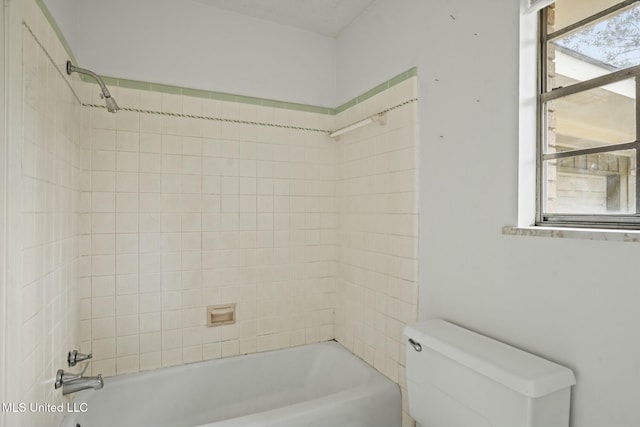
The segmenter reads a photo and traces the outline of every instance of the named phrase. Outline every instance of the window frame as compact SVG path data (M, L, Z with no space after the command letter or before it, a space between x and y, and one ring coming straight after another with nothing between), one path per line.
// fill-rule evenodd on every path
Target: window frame
M558 30L548 33L548 17L549 6L540 10L539 17L538 76L536 158L536 226L629 229L640 229L640 65L619 70L594 78L549 90L547 65L548 43L587 26L617 12L640 2L640 0L625 0ZM636 180L635 197L636 205L635 214L561 214L544 212L544 161L553 160L591 154L613 152L630 149L636 149ZM628 79L635 79L635 141L552 153L544 153L548 126L546 106L548 102Z

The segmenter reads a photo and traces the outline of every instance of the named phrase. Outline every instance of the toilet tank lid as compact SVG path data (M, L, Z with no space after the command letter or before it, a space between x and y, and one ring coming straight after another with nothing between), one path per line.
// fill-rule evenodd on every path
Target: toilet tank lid
M407 326L404 331L404 335L419 343L424 347L429 348L519 393L532 398L537 398L574 385L576 381L573 372L568 368L495 340L455 325L440 319L435 319Z

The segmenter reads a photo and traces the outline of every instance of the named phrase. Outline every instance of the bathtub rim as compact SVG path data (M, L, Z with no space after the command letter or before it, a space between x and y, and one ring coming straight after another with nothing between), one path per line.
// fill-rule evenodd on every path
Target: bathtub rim
M307 408L312 409L320 405L328 405L338 396L344 396L349 401L358 401L358 391L371 391L371 389L389 389L389 394L393 389L393 395L400 403L400 415L402 411L401 386L389 378L352 352L336 340L330 340L321 342L301 345L292 347L207 360L118 375L105 378L105 388L112 384L121 386L131 382L143 381L147 378L162 375L170 376L194 370L205 369L209 366L216 366L218 369L225 364L245 360L258 359L266 354L288 353L299 352L317 355L319 351L329 351L339 358L344 357L351 359L361 366L369 379L366 383L357 383L352 386L328 395L318 396L308 400L299 401L253 413L249 413L235 417L192 426L195 427L215 427L217 423L239 420L256 421L259 416L272 416L288 412L295 408L303 409ZM90 403L94 399L99 399L100 390L84 390L72 396L76 403ZM83 414L66 413L59 427L74 426L84 423L78 417L82 418Z

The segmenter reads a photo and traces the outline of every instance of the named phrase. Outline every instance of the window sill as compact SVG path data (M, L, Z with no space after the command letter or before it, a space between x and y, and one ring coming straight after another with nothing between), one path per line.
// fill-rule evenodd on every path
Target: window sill
M502 235L521 236L548 237L555 238L578 239L604 241L631 242L640 243L640 230L621 230L599 229L564 228L556 227L537 227L533 226L529 227L505 226L502 230Z

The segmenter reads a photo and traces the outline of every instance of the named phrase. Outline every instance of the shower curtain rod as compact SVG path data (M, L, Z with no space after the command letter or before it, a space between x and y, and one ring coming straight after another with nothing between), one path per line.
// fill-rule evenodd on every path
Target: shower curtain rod
M337 137L343 134L362 127L374 122L378 122L382 125L386 124L386 112L381 112L365 118L359 121L334 131L329 134L330 137L333 138Z

